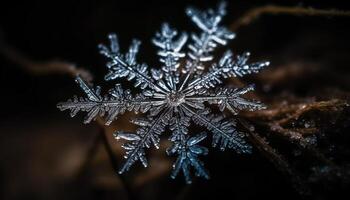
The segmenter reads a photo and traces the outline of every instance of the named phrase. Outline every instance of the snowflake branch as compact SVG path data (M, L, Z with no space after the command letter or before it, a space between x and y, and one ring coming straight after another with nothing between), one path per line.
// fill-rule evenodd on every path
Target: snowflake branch
M130 80L136 78L135 87L141 87L141 89L145 89L147 86L160 92L165 93L164 88L158 86L147 73L148 66L145 64L140 64L142 65L136 63L136 55L139 50L139 46L141 42L137 40L133 40L128 52L124 55L119 52L119 45L117 40L117 36L114 34L109 34L110 44L110 48L106 47L107 46L101 44L99 45L100 53L105 56L111 60L107 65L110 71L108 73L105 77L105 80L113 80L120 77L126 77Z
M75 96L73 99L69 99L68 101L59 103L57 106L61 111L69 109L71 112L71 117L74 117L79 111L83 111L88 112L87 116L84 121L84 123L89 123L99 115L102 116L107 112L108 114L106 118L106 125L108 125L115 120L118 114L123 114L127 110L131 111L132 110L136 111L146 112L153 106L157 106L164 101L148 99L141 95L137 98L133 98L128 90L123 91L119 84L114 89L110 91L111 97L102 97L100 93L100 87L96 87L96 90L91 87L78 76L76 80L87 96L87 98L79 98Z
M243 53L245 54L236 56L236 59L233 59L233 55L231 51L227 51L220 60L218 64L214 64L209 71L209 72L202 76L201 76L189 83L188 87L184 91L185 93L189 93L193 91L193 90L197 90L203 88L208 88L215 87L215 85L222 83L222 79L225 79L231 77L237 77L237 76L241 77L248 74L257 73L262 69L270 64L269 62L259 62L248 64L247 62L249 58L250 54L249 52Z
M178 112L175 112L173 117L170 121L169 126L170 124L170 129L172 132L172 134L170 138L169 139L170 141L175 142L183 143L185 140L185 136L186 136L188 132L188 128L186 128L190 126L190 119L191 119L188 113L185 113L182 109L178 109Z
M189 57L194 61L194 64L187 66L184 71L185 73L189 72L191 73L195 70L201 70L200 66L196 66L202 62L211 61L213 58L213 56L209 54L219 45L227 45L227 40L235 38L235 34L223 27L219 26L219 24L226 13L225 9L226 5L226 2L221 2L218 7L216 11L210 9L206 11L202 12L197 10L193 8L188 8L186 11L187 14L191 19L201 30L200 36L193 34L191 35L194 43L189 45L191 52L189 52Z
M202 62L212 61L213 57L210 53L213 52L218 45L226 45L228 40L235 38L235 34L224 27L218 26L226 12L225 10L226 4L225 2L221 2L218 7L217 11L210 9L206 11L202 12L197 10L193 8L188 8L186 11L187 14L191 19L202 31L198 37L195 33L191 35L194 43L189 45L191 51L188 55L193 60L188 62L182 72L187 74L185 78L180 87L180 92L186 84L189 78L196 70L198 74L201 74L204 69Z
M178 34L176 30L171 28L167 23L164 23L160 32L156 33L155 37L152 41L156 46L160 48L158 55L160 56L160 60L164 65L161 72L160 70L153 70L152 75L155 80L159 80L163 77L162 70L165 73L165 78L168 84L172 90L176 90L176 85L179 81L179 75L178 68L180 64L179 59L185 57L185 53L181 52L181 50L186 42L188 37L186 33L182 33L180 37L176 41L175 38Z
M190 138L186 137L185 141L178 143L174 143L174 145L167 150L168 155L178 154L178 157L173 166L173 170L171 176L171 178L175 179L177 175L180 171L182 169L187 184L191 184L192 182L190 175L189 167L192 166L194 167L196 176L201 176L207 179L209 179L208 173L204 167L204 165L198 158L199 155L208 155L208 149L204 147L197 145L198 143L206 138L205 132L200 134Z
M148 165L145 156L144 148L149 148L151 141L155 147L159 148L158 143L159 145L159 136L164 130L165 126L170 118L169 114L170 114L171 109L166 107L159 115L155 120L144 121L142 127L137 130L137 134L124 132L119 131L115 133L115 139L124 139L130 141L130 142L123 145L123 148L126 149L126 155L124 156L126 160L123 165L119 171L119 175L129 170L132 165L138 160L140 160L145 168Z
M216 147L220 141L220 149L224 151L226 147L234 149L238 153L251 153L251 146L246 143L242 138L242 136L234 127L234 123L227 121L223 121L223 116L216 117L212 116L208 116L210 110L205 110L197 113L190 109L186 106L182 106L185 110L192 114L193 121L197 124L205 127L214 134L213 137L212 147Z
M228 108L233 114L237 114L239 109L240 110L244 110L245 109L251 111L260 110L265 108L265 106L259 102L257 101L249 101L239 96L248 93L246 92L253 91L255 86L251 85L249 86L244 88L238 89L233 89L221 88L216 91L217 92L212 92L207 95L202 96L204 95L186 97L186 100L192 102L190 103L196 104L200 103L207 102L211 104L215 104L219 106L220 111L224 111L225 108Z

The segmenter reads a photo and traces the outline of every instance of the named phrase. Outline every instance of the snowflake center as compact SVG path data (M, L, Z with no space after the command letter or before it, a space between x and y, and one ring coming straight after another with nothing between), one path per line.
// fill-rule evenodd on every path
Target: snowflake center
M180 92L172 92L167 95L167 99L168 103L172 106L178 106L183 103L185 102L185 95Z

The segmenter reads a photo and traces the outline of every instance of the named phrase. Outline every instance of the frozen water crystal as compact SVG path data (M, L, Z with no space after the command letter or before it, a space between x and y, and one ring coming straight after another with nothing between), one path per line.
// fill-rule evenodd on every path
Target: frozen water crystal
M118 115L131 110L136 113L144 113L145 117L131 120L133 124L139 126L135 133L120 131L115 131L115 138L125 140L123 147L126 151L124 164L119 168L119 173L124 173L138 160L147 168L146 150L152 146L159 147L160 135L166 132L171 132L169 139L174 145L166 151L170 155L176 155L177 159L173 166L171 177L175 178L181 170L187 183L191 183L190 171L192 167L195 175L209 179L208 174L199 158L207 154L208 149L198 144L207 137L207 133L193 134L187 130L192 123L205 127L212 136L212 146L224 150L229 147L238 153L251 153L251 147L235 127L235 123L231 120L225 119L223 112L227 109L236 115L241 109L252 111L265 108L260 102L247 100L241 96L254 89L252 85L242 88L226 88L222 86L223 80L232 77L241 77L248 74L257 73L270 62L248 63L249 53L235 56L228 49L218 61L213 63L213 52L217 47L226 45L228 41L234 38L235 34L220 24L225 14L225 3L220 3L217 9L202 11L192 8L187 8L186 13L192 21L201 31L197 34L193 33L189 36L185 33L180 33L165 22L152 41L159 49L158 54L161 65L159 68L152 68L145 64L137 62L136 58L141 42L137 40L133 40L127 52L121 53L116 34L109 34L110 46L99 45L100 53L108 59L106 81L110 81L124 78L134 82L134 86L143 89L141 93L133 95L130 90L124 90L119 83L105 95L101 95L100 87L94 87L87 83L78 76L76 81L85 93L87 97L74 98L58 104L58 108L62 110L70 110L73 118L79 111L88 112L84 122L89 123L98 116L105 116L107 125L116 120ZM215 114L210 109L209 104L217 105L221 113ZM187 44L188 52L183 48ZM206 67L211 63L210 68Z

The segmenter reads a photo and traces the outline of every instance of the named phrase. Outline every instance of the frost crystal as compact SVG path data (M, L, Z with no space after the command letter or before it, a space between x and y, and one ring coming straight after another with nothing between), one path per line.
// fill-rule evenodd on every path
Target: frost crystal
M148 164L145 150L153 146L159 149L160 135L168 130L171 134L169 140L174 144L166 151L170 155L176 155L177 159L173 166L172 179L182 170L187 183L191 183L190 168L193 167L194 174L208 179L209 176L198 156L208 154L208 149L198 144L207 137L205 132L191 137L188 131L191 122L206 128L212 135L212 145L223 150L230 148L239 153L251 153L251 146L245 142L243 135L236 130L234 121L226 119L222 113L226 109L236 115L241 109L252 111L265 108L260 102L250 101L241 96L254 89L253 86L238 89L221 87L223 80L232 77L241 77L248 74L256 73L269 64L269 62L248 63L249 53L233 56L232 51L227 51L218 62L213 64L206 71L205 66L214 59L212 53L219 45L226 45L228 41L234 38L235 34L220 25L225 12L225 4L221 3L216 10L210 9L204 12L191 8L187 9L186 13L200 30L200 34L191 34L190 39L186 33L180 34L165 22L152 41L159 49L158 54L161 64L161 68L150 68L145 64L141 64L136 61L136 56L139 50L140 41L133 40L127 53L121 53L116 34L109 34L110 46L99 45L100 53L110 60L107 64L108 72L105 77L106 81L124 78L135 83L134 86L142 90L140 94L133 95L130 90L124 90L119 83L103 97L100 92L100 87L92 87L78 76L76 81L85 93L86 97L75 97L65 102L58 104L58 108L62 110L70 109L72 118L80 111L88 112L84 122L88 123L98 116L106 116L106 125L117 119L118 115L128 111L145 113L145 118L131 119L132 123L139 126L135 133L120 131L115 132L115 138L127 140L123 147L126 151L124 164L120 167L119 174L127 171L136 161L140 161L146 168ZM209 109L209 104L217 105L221 113L216 115ZM185 53L183 46L188 43L189 52Z

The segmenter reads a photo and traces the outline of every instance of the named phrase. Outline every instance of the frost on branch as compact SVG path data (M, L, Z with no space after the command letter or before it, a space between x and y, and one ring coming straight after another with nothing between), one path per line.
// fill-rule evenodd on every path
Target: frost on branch
M197 144L207 138L211 138L212 146L222 150L231 149L238 153L250 153L253 149L245 140L242 133L237 130L235 122L231 119L226 119L223 113L226 109L235 115L241 110L253 111L265 108L260 102L246 99L244 95L253 90L253 85L242 88L223 87L223 80L233 77L239 77L258 72L270 63L262 62L248 63L249 53L234 56L232 52L228 51L215 63L211 64L209 68L205 68L213 58L213 52L219 45L223 46L227 44L228 40L233 39L235 35L220 24L225 13L225 4L221 3L216 10L199 11L190 7L186 12L194 24L199 28L200 32L191 34L191 38L184 32L180 33L165 22L152 40L158 51L160 66L151 68L136 61L136 56L139 51L141 43L137 40L133 40L127 52L122 54L115 34L109 34L110 45L99 45L100 53L105 56L108 61L106 66L108 71L105 80L109 81L123 78L133 82L135 87L141 88L142 92L134 94L129 90L124 90L119 83L105 95L101 95L100 87L93 87L78 76L76 81L85 93L85 97L76 97L57 105L62 110L70 110L73 118L79 111L87 112L84 123L88 123L99 116L106 117L106 126L116 120L117 116L127 111L144 114L144 118L131 119L131 122L139 127L135 132L116 131L114 135L116 139L121 139L126 141L123 146L125 150L125 161L119 170L119 174L127 171L139 160L144 167L147 167L146 150L152 147L158 148L162 133L169 131L168 138L174 144L167 150L168 154L177 156L171 177L175 178L182 170L187 183L191 183L190 171L194 171L196 176L200 176L208 179L209 175L199 157L208 154L208 149ZM209 132L194 135L189 132L191 124L203 127ZM218 106L218 114L210 110L210 105ZM210 133L211 137L206 136Z

